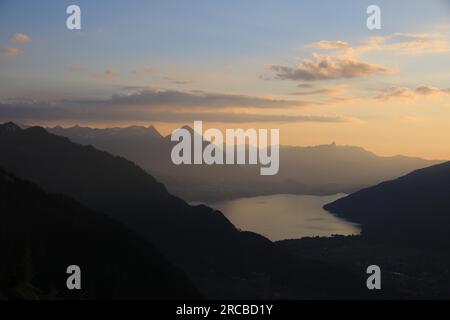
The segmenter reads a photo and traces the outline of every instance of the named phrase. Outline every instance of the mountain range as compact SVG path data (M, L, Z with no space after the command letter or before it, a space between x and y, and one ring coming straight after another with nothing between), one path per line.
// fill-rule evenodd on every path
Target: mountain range
M362 226L362 235L349 237L310 238L272 242L257 234L238 230L219 212L205 206L192 206L172 194L145 170L125 158L75 143L66 138L52 134L39 127L22 129L12 123L0 125L0 166L12 173L2 171L0 205L6 204L8 208L27 207L27 215L17 210L1 212L7 227L0 230L2 239L8 239L2 250L9 269L0 269L0 296L50 297L61 288L56 285L63 279L50 276L44 269L50 266L51 274L68 263L70 256L95 267L95 274L104 273L105 262L115 256L118 261L114 273L109 274L112 285L92 282L88 297L111 297L111 285L126 296L154 298L153 291L147 292L147 281L137 285L131 275L128 284L134 289L124 290L121 280L129 270L135 270L136 257L144 257L144 267L157 266L148 276L149 281L164 275L176 280L165 293L169 298L172 290L181 290L183 297L232 298L308 299L321 298L444 298L449 296L448 265L450 261L449 248L450 162L430 166L361 190L324 207L331 212ZM383 275L383 291L370 293L365 286L365 269L372 264L380 265ZM343 148L331 145L310 148L322 155L325 149L331 157ZM60 254L61 247L73 248L73 255ZM30 277L29 264L36 268L38 276ZM130 132L140 137L142 128L134 127ZM367 152L357 148L361 157L357 162L368 157ZM81 238L80 250L76 249L72 239ZM103 250L103 255L93 257L90 250ZM111 230L117 230L117 240L111 240ZM20 179L26 179L38 184L44 190ZM160 142L165 138L151 130ZM85 230L94 221L91 234ZM64 292L63 298L78 298ZM43 238L41 230L50 236ZM11 285L11 279L21 279Z
M309 194L316 195L346 193L351 193L372 185L401 176L416 169L427 167L440 162L402 156L380 157L359 147L347 146L339 146L335 144L307 147L280 146L280 172L274 176L259 176L259 165L217 165L213 166L203 165L174 165L170 158L171 150L175 143L170 140L170 135L164 137L153 127L138 127L97 129L76 126L69 128L56 127L48 128L49 132L70 138L74 142L84 145L91 145L98 149L106 151L114 155L122 156L134 162L165 184L170 192L189 201L205 201L273 194ZM193 134L191 127L184 127Z
M127 159L98 150L91 146L83 146L72 142L67 138L52 134L40 127L20 128L11 122L0 126L0 166L22 179L26 179L36 183L47 192L67 195L92 210L104 214L129 228L152 244L172 263L186 273L203 295L209 298L301 298L361 297L365 295L364 280L360 276L339 267L295 256L259 235L238 230L219 212L205 206L191 206L181 199L170 194L163 185L141 168Z

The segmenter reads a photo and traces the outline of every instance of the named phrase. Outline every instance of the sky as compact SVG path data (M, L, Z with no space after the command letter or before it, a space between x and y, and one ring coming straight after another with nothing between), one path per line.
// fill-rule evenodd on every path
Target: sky
M204 127L225 128L279 128L281 144L294 145L314 145L335 142L341 145L357 145L381 155L401 154L432 159L450 159L450 30L450 0L416 1L364 1L358 0L274 1L259 0L233 1L140 1L44 1L0 0L0 122L13 121L25 124L104 127L138 125L153 125L165 135L174 129L197 120L203 120ZM81 30L68 30L66 26L66 7L73 4L81 7ZM381 7L381 30L369 30L366 25L368 6L373 4Z

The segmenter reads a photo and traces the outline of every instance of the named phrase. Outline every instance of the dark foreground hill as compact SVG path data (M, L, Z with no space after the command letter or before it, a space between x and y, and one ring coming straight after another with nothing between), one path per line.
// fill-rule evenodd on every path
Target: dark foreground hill
M15 177L0 168L0 298L19 299L119 299L137 298L144 299L187 299L200 298L199 294L183 272L173 266L149 244L134 233L103 215L93 212L67 196L47 194L35 185ZM66 268L74 263L82 269L81 278L82 290L68 290L66 284Z
M278 244L293 254L306 259L316 259L332 265L338 265L356 271L371 265L378 265L382 272L382 289L394 288L398 297L420 299L449 299L450 295L450 175L450 162L415 171L402 177L360 191L325 206L327 210L352 221L359 222L362 226L362 236L303 239L277 242Z
M398 241L389 241L381 242L361 236L337 236L329 238L305 238L297 240L287 240L276 243L293 254L306 259L313 259L336 266L340 266L356 272L365 271L368 266L373 265L379 266L381 270L381 289L378 293L384 298L409 299L450 299L450 276L449 272L450 260L450 252L447 248L418 246L412 243L402 243ZM389 295L390 289L394 289L395 294ZM376 291L371 294L377 295Z
M363 234L372 238L387 241L396 240L416 245L425 244L431 244L435 246L450 246L450 162L448 162L427 168L415 171L398 179L382 183L376 186L362 190L325 206L326 210L362 224Z
M267 298L362 297L366 292L364 279L346 270L311 260L300 259L280 249L267 239L249 232L239 232L221 213L204 206L191 206L182 200L169 194L163 185L133 163L123 158L113 156L89 146L83 146L73 143L69 139L51 134L38 126L22 130L11 123L0 126L0 164L20 177L27 178L41 185L46 191L66 194L95 210L102 212L125 224L151 242L173 263L187 272L196 285L209 297L236 298Z

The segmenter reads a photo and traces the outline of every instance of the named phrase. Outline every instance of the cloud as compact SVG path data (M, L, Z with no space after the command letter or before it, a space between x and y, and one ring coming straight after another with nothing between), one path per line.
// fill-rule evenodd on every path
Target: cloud
M290 95L301 96L309 96L324 95L331 96L341 94L345 92L346 86L342 85L338 85L331 87L316 87L312 85L308 85L302 84L296 86L301 89L298 91L290 93Z
M402 33L396 33L392 35L391 36L391 37L404 38L402 39L413 40L428 40L433 38L433 36L429 34L424 33L420 34Z
M414 99L421 96L432 96L442 94L450 94L450 89L443 89L431 86L425 85L421 85L414 88L394 86L384 90L378 95L374 98L381 100L387 100L395 98L408 99Z
M314 85L313 85L309 83L301 83L297 85L298 88L305 89L310 89L314 88Z
M391 73L396 70L390 68L364 61L361 56L368 52L377 51L382 51L400 54L429 54L446 53L450 52L450 43L447 37L438 34L416 33L396 33L386 36L376 36L368 37L362 44L355 46L350 45L349 43L341 40L321 40L310 44L305 47L322 51L331 51L330 54L323 54L313 53L312 59L304 59L298 64L293 66L278 64L273 64L267 65L269 69L275 72L275 78L283 80L306 81L320 81L366 77L371 75ZM263 79L267 79L266 75Z
M7 101L0 103L0 118L5 121L11 120L25 122L48 121L151 121L173 122L188 121L199 119L207 121L228 122L345 122L345 119L333 117L298 115L285 115L286 108L293 108L313 104L305 101L270 99L258 97L196 91L185 92L181 91L152 89L146 88L127 94L114 95L110 99L96 100L90 99L51 101ZM273 115L271 109L279 109L277 113ZM254 111L255 109L265 110L263 112ZM241 111L246 108L248 112ZM240 109L239 113L236 109Z
M200 120L210 122L233 123L247 123L276 122L283 123L304 122L327 123L339 123L350 122L346 118L334 117L299 115L281 115L252 113L242 114L244 113L222 112L206 112L202 113L180 112L172 112L168 113L155 113L146 116L149 121L167 122L171 123L176 122L192 122L195 120Z
M414 90L411 89L406 87L392 87L385 90L375 98L377 99L384 100L388 100L392 98L401 98L412 99L415 97Z
M13 41L15 42L22 43L31 41L31 39L28 35L21 33L15 33L12 38Z
M316 49L326 50L329 49L345 49L350 48L350 45L346 42L338 40L337 41L321 40L321 41L310 44L308 47Z
M234 108L274 108L276 109L290 107L299 107L313 104L312 102L306 101L291 100L271 99L252 96L196 91L163 90L151 88L142 88L131 94L113 96L111 100L105 102L114 104L153 107L176 108L199 108L203 109Z
M421 95L425 95L425 96L437 94L447 91L447 90L444 89L444 90L434 87L430 86L423 85L416 87L415 92L416 94Z
M219 111L220 112L194 112L170 110L168 111L158 111L150 112L144 109L139 109L131 110L118 108L114 109L82 106L76 104L70 103L28 102L0 103L0 121L12 121L31 122L68 121L79 122L88 121L124 121L128 122L139 121L148 121L174 123L183 122L191 122L195 120L201 120L211 122L234 123L269 122L307 122L330 123L336 123L351 122L349 118L303 115L295 115L252 113L243 113Z
M190 79L186 80L172 79L174 78L168 77L164 77L164 81L165 80L174 84L181 85L185 85L192 84L194 81Z
M172 82L176 84L183 85L192 84L193 82L193 80L175 80Z
M433 54L446 53L450 52L450 44L447 38L437 34L436 35L428 34L418 34L396 33L391 35L370 37L360 46L354 48L355 52L363 53L373 51L387 51L399 54Z
M400 54L433 54L450 52L450 45L448 37L438 34L416 33L395 33L385 36L372 36L367 38L359 45L352 46L346 42L339 40L323 40L311 44L306 47L321 50L339 50L347 55L358 56L371 51L382 51Z
M328 95L334 94L336 92L332 89L328 88L321 88L323 89L319 89L308 91L299 91L290 93L290 95L303 96L323 95L327 94Z
M7 47L3 49L2 50L2 54L6 57L11 58L16 57L22 54L23 54L23 50L17 48L11 47Z
M375 64L373 64L356 59L350 56L342 56L334 58L330 56L324 55L314 54L312 59L305 59L300 63L294 66L278 65L270 65L269 68L276 72L276 78L283 80L308 81L317 81L364 77L377 74L386 74L391 72L394 70Z

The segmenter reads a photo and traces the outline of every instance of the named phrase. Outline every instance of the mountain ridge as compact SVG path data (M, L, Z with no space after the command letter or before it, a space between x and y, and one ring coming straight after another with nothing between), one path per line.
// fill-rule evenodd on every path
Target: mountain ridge
M406 237L409 241L438 243L440 241L444 245L450 245L450 236L445 236L450 229L450 188L450 161L425 168L416 170L406 175L393 180L383 182L377 185L363 189L346 197L324 206L326 210L361 224L363 233L377 239L377 232L383 229L383 234L389 239Z
M103 139L94 135L89 137L72 134L65 129L57 130L49 128L51 133L68 137L73 141L85 145L92 145L101 150L105 150L112 154L122 156L133 161L164 183L171 193L193 202L202 201L212 201L235 198L288 193L294 194L323 195L342 193L351 193L383 181L398 177L416 169L429 166L439 162L410 157L381 157L360 147L349 146L325 145L310 147L280 146L280 172L275 176L262 178L259 174L259 166L255 165L240 166L236 165L213 166L201 165L191 166L187 165L175 166L170 159L171 150L176 143L171 141L169 134L160 139L146 136L130 137L117 131L117 134L109 139ZM98 129L107 132L109 129Z
M168 193L163 185L134 163L124 158L100 151L91 146L83 146L72 142L67 138L48 133L42 128L29 128L5 135L0 135L0 165L20 177L37 183L48 192L67 194L91 209L105 214L141 235L158 249L172 263L186 272L202 294L210 298L300 298L343 296L352 297L364 295L364 289L358 276L344 269L298 258L278 249L275 244L261 236L250 232L241 232L220 212L204 206L191 206L181 199ZM344 291L336 289L344 287Z

